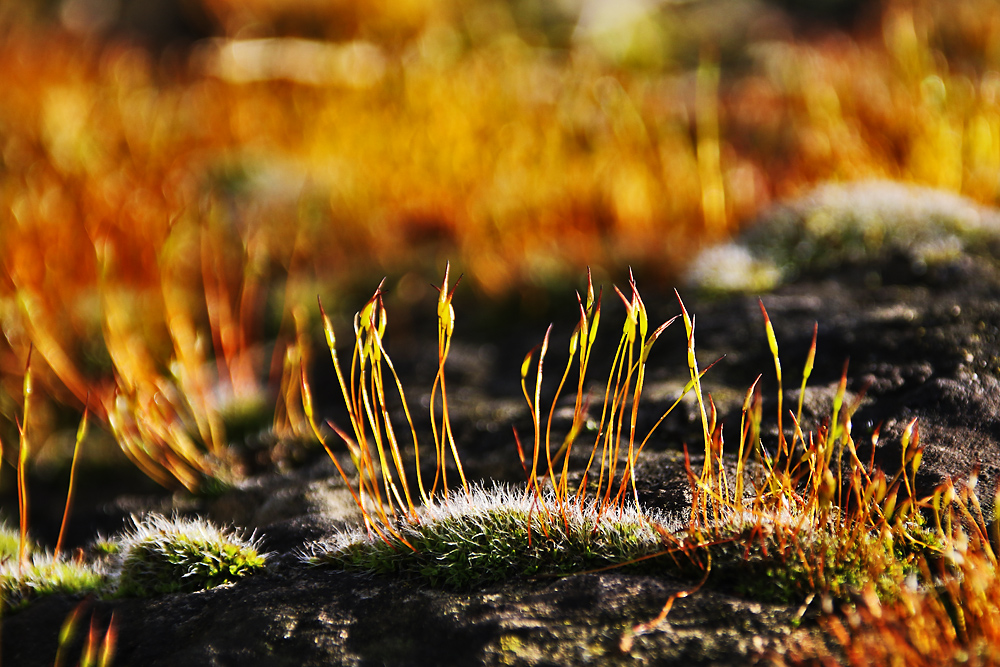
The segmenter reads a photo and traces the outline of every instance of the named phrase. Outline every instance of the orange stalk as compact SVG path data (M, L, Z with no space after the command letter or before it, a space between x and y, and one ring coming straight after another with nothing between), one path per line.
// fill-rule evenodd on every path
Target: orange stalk
M31 369L31 360L33 348L29 346L23 381L23 421L18 421L19 441L17 476L19 519L18 567L20 573L25 564L26 556L28 521L28 494L26 477L29 454L29 440L27 434L33 384Z
M70 476L65 507L55 548L54 553L56 557L60 554L63 542L72 504L76 469L80 450L87 431L89 408L89 395L88 395L83 416L78 427L70 471Z

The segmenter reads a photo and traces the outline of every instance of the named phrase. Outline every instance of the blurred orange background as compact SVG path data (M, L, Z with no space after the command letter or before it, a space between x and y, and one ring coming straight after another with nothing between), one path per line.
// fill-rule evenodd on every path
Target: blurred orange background
M599 275L630 265L648 276L671 280L702 245L731 237L772 201L801 192L816 183L879 177L939 186L993 205L1000 185L1000 4L986 0L888 0L880 4L703 0L696 2L541 0L201 0L63 0L0 7L0 329L0 440L15 443L29 348L41 396L27 422L41 448L55 432L54 405L79 412L87 402L133 459L154 478L191 487L224 447L226 415L244 404L280 405L315 333L315 296L334 300L387 274L399 301L419 299L449 259L472 291L486 299L567 283L592 266ZM296 429L281 409L275 428Z

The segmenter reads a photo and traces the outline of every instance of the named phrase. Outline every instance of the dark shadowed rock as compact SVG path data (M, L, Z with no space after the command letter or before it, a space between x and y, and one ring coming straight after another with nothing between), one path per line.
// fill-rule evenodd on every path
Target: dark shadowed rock
M747 664L748 655L780 645L790 632L793 609L750 602L718 592L709 592L677 602L668 623L653 633L637 636L629 654L620 649L621 635L634 624L654 618L666 600L686 586L666 579L610 573L577 575L561 579L516 581L482 591L455 593L353 574L312 568L293 568L251 578L236 585L184 596L168 596L152 601L98 602L91 609L105 624L114 611L120 639L115 665L259 665L263 666L362 665L484 665L651 664L680 665ZM27 666L53 664L59 626L76 603L51 598L5 620L3 662Z

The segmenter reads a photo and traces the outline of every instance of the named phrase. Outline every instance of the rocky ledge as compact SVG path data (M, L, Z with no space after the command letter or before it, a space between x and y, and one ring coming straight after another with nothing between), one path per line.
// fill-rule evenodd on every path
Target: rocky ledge
M208 590L142 599L92 600L86 610L101 630L115 617L117 665L567 665L574 664L741 665L780 658L794 635L817 634L815 603L767 604L738 595L732 587L710 585L676 601L665 623L624 643L628 628L654 618L671 595L691 588L692 581L617 569L555 577L520 577L472 590L454 591L413 580L309 566L299 558L304 546L358 520L350 495L328 460L320 458L296 471L252 477L224 496L187 505L214 520L255 530L269 558L262 573ZM990 515L1000 464L1000 269L992 255L995 214L937 194L921 210L919 197L929 194L886 183L839 190L777 210L735 247L744 268L768 259L766 286L753 277L774 326L786 377L786 401L795 401L797 384L817 322L819 351L804 402L804 426L813 426L828 412L847 361L849 397L863 397L853 420L855 440L865 444L877 426L882 430L877 447L860 452L894 472L900 465L900 433L916 417L925 451L917 481L918 493L929 493L948 477L961 486L976 470L982 502ZM456 342L453 391L455 429L470 477L523 481L509 427L531 431L519 394L517 366L526 349L485 348ZM757 294L738 291L748 283L701 279L700 285L682 287L687 309L694 314L701 364L726 355L703 379L722 417L736 432L745 390L761 374L765 397L775 395L774 369ZM701 441L694 405L686 403L662 425L638 469L640 501L665 512L683 512L689 488L680 453L683 444ZM39 600L2 618L2 662L8 665L51 665L55 661L59 630L80 600L56 596ZM658 345L641 422L650 426L687 380L682 335ZM652 318L664 320L680 311L671 289L639 284ZM740 269L718 252L695 263L724 273ZM838 254L829 219L849 217L838 233L850 237L848 251ZM917 225L919 244L908 244L908 225ZM808 230L819 220L824 224L822 236ZM78 656L82 635L67 651ZM764 414L774 414L774 405L765 401ZM503 376L509 383L481 381Z

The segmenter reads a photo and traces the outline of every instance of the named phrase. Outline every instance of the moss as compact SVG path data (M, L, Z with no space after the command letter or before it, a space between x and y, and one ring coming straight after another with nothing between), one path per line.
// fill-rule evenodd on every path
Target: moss
M58 559L51 554L39 550L37 546L29 540L25 544L25 559L23 563L19 562L19 531L0 522L0 608L7 609L19 608L38 598L53 594L82 595L99 592L107 589L108 577L106 570L99 564Z
M829 528L821 528L808 535L795 536L772 533L761 540L743 532L734 534L731 541L711 547L713 562L710 584L715 587L729 589L744 597L762 602L786 604L797 604L815 593L845 600L868 583L873 584L880 597L893 597L900 583L912 569L907 559L898 557L889 536L867 531L854 535L840 534Z
M135 521L132 529L114 538L97 538L91 548L91 560L64 560L29 545L25 562L18 564L17 532L0 525L0 549L5 549L0 560L0 594L3 608L19 608L40 597L58 594L75 596L94 594L102 597L125 596L146 596L174 592L193 592L240 579L263 567L267 556L258 553L256 542L242 538L234 532L221 530L202 520L169 519L155 514Z
M634 509L608 511L599 517L595 505L566 507L565 519L551 497L540 503L524 493L503 487L490 490L476 489L468 497L458 493L447 503L423 508L419 523L396 525L394 535L382 527L386 540L357 531L344 532L333 540L312 545L304 557L308 562L384 574L400 574L418 577L433 585L462 589L498 582L516 576L568 574L624 562L660 551L663 547L658 534L651 524L658 518L648 518Z
M19 541L20 537L17 529L9 527L6 523L0 523L0 559L17 558L19 549Z
M233 532L221 530L204 521L172 519L153 514L135 522L135 526L122 540L120 571L118 577L118 594L124 596L145 596L177 592L190 592L210 588L240 579L263 567L267 556L259 555L255 541L244 539Z
M90 551L99 558L117 555L121 552L121 544L114 539L101 537L97 537L90 546Z
M48 554L37 553L31 555L22 566L18 565L16 558L9 559L0 566L0 591L5 609L17 609L40 597L57 594L80 596L92 593L100 593L107 590L109 583L108 575L103 569L90 563L57 559Z
M305 557L308 562L389 575L402 575L450 589L467 589L499 582L517 576L564 575L618 564L630 572L673 575L696 582L709 567L708 586L759 602L798 605L815 593L844 601L870 583L882 598L894 598L902 581L916 569L912 564L917 553L913 546L893 539L890 531L852 530L832 520L824 526L801 526L785 517L785 522L771 520L744 525L732 518L706 534L694 535L661 517L649 518L634 510L606 513L599 518L593 507L569 511L565 522L550 498L545 509L524 494L503 487L488 491L477 489L469 499L462 496L448 504L424 508L420 523L396 525L394 535L383 527L384 540L356 530L343 533L333 540L312 545ZM672 554L663 553L668 549L653 523L671 531ZM656 554L661 555L632 563L636 559Z

